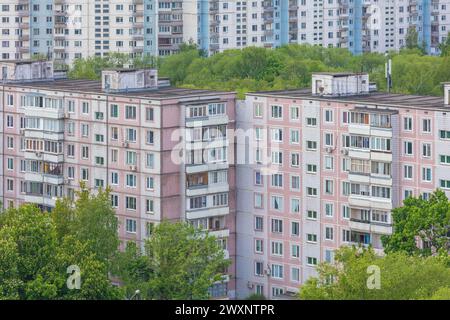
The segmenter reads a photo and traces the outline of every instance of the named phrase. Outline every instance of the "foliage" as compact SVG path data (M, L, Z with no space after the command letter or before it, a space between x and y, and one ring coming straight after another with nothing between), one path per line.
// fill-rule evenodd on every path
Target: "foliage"
M155 228L150 238L146 241L144 254L134 243L128 243L127 248L120 258L119 267L117 273L123 281L128 297L137 289L140 290L142 298L163 300L168 299L208 299L208 289L215 281L220 281L224 270L230 262L224 258L223 251L218 244L215 237L195 228L187 223L181 222L173 223L164 221Z
M360 55L352 55L348 50L341 48L325 48L318 46L291 44L274 49L268 49L257 47L247 47L241 50L231 49L208 57L194 44L183 44L178 54L158 58L147 56L133 60L129 59L128 63L141 67L158 67L160 76L169 77L173 85L182 87L232 91L238 92L238 98L244 98L245 92L302 88L310 86L311 72L331 71L369 72L371 81L376 82L381 91L387 87L383 68L387 58L381 53L367 53ZM393 87L392 92L431 95L442 95L441 82L450 80L450 58L447 54L442 57L426 56L422 46L418 46L415 31L411 29L407 47L399 52L391 52L390 55L393 60ZM71 78L80 78L99 79L101 69L123 65L123 59L113 60L114 54L110 57L102 58L96 57L77 60L69 73Z
M111 213L106 203L110 204L107 192L100 191L98 196L84 196L83 200L74 204L67 200L58 200L56 207L52 213L43 212L32 204L24 204L18 208L9 208L0 215L0 299L117 299L121 297L121 290L112 286L108 274L110 261L118 250L117 229L117 223L111 217ZM81 289L69 290L66 284L68 277L67 268L72 265L77 265L81 272ZM89 238L86 233L92 233ZM103 241L109 241L107 246Z
M334 264L323 263L318 266L318 277L311 277L300 289L299 298L306 300L398 300L421 299L438 299L447 297L450 282L450 269L448 265L448 257L427 257L409 256L403 253L392 253L382 257L376 255L372 249L343 247L336 252ZM367 282L371 273L367 272L369 266L378 266L380 271L380 288L369 289Z
M263 294L259 294L255 293L256 294L252 294L247 297L246 300L266 300L266 298Z
M429 200L425 200L420 197L411 197L405 200L403 206L393 209L392 216L394 227L393 234L382 238L384 248L386 253L397 252L397 251L404 252L408 254L419 254L424 256L428 256L435 252L442 252L447 255L450 248L450 242L448 236L450 229L450 202L443 191L437 190L431 196ZM425 248L419 248L416 243L417 238L430 243L430 246Z

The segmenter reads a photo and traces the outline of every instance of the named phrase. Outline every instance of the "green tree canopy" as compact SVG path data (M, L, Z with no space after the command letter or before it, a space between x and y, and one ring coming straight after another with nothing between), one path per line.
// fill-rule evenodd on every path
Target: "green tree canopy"
M310 278L300 289L299 296L302 300L398 300L421 299L438 299L447 297L450 286L450 269L448 265L448 257L427 257L409 256L404 253L392 253L382 257L376 255L372 249L343 247L336 252L334 264L323 263L318 266L318 276ZM374 269L379 269L379 288L371 285L376 283L370 277L375 275Z
M129 297L136 289L140 290L142 298L163 300L168 299L204 299L208 297L208 288L215 282L221 280L224 269L228 266L230 260L224 259L223 251L218 244L216 238L184 222L161 222L154 230L150 238L145 242L145 253L134 243L129 242L125 251L120 258L119 267L117 273L123 281Z
M404 200L404 206L393 209L392 216L394 229L392 235L382 237L383 246L386 253L396 252L400 251L411 255L418 254L428 256L435 252L441 251L446 255L450 249L450 241L448 236L450 231L450 203L445 194L442 190L437 190L431 196L429 200L425 200L420 197L411 197ZM417 246L417 237L431 245L423 248Z

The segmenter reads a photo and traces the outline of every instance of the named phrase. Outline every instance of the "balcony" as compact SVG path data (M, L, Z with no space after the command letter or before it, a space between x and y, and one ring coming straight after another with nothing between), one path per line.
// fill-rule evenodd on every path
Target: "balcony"
M185 169L186 173L190 174L193 173L198 173L207 171L211 171L227 169L229 168L229 166L228 162L218 162L214 163L210 163L192 164L186 164L186 168Z
M207 208L209 207L198 209L188 209L186 212L186 219L191 220L203 218L210 218L216 216L221 216L228 215L229 213L229 209L228 205L223 207L213 207Z
M362 232L378 234L388 235L392 234L392 225L390 224L378 222L364 220L353 218L351 218L349 222L349 226L351 230Z
M392 201L391 199L383 198L376 197L368 195L362 195L350 194L348 198L349 205L353 207L374 208L383 210L387 210L389 211L393 209Z
M59 185L64 183L64 179L63 175L59 174L50 174L42 173L26 172L25 175L25 180L28 181L40 182L55 185Z
M24 197L24 201L27 203L33 203L50 207L55 207L57 198L55 197L47 197L46 195L30 193L26 193Z
M189 196L196 196L200 195L217 193L224 192L228 192L229 190L229 185L227 184L204 184L202 185L188 186L186 189L186 195Z

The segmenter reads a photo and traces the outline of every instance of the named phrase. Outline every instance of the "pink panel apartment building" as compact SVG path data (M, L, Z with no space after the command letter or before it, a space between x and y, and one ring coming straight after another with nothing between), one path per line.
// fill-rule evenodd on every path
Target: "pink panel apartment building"
M154 224L164 220L186 220L215 234L228 256L235 261L235 167L228 159L233 159L233 149L227 138L227 130L233 131L235 123L235 93L172 88L166 79L158 79L157 71L127 69L103 71L102 81L54 79L52 62L10 61L0 63L2 74L0 113L3 120L0 128L1 142L1 200L5 207L16 206L26 202L34 203L44 210L52 210L58 197L73 197L82 180L95 192L96 188L110 186L112 190L112 202L120 222L119 234L122 240L141 242L151 234ZM224 280L211 288L211 295L216 298L235 296L234 262Z
M214 234L233 262L223 280L211 288L212 298L244 298L253 293L261 293L270 298L292 294L311 276L316 275L315 266L322 261L333 261L333 251L343 245L360 244L382 252L381 236L392 233L391 211L410 195L427 197L437 188L442 188L450 197L450 83L444 84L444 98L378 93L366 74L334 73L313 73L312 89L250 93L236 105L235 93L173 88L166 79L159 79L156 70L119 69L103 71L101 81L56 79L51 62L9 61L0 63L2 75L0 113L1 118L0 198L5 208L27 202L35 203L44 210L52 210L58 197L73 197L82 180L94 193L97 188L111 186L112 202L120 222L119 234L122 240L141 243L150 236L154 225L163 220L185 220Z
M442 188L450 197L450 84L444 84L445 98L382 93L376 91L367 74L329 73L312 74L312 89L248 93L244 102L237 104L237 127L246 132L250 143L241 146L247 155L246 161L238 161L237 172L237 296L243 298L252 293L261 293L270 298L294 294L309 277L316 274L315 267L320 261L333 261L333 251L343 245L360 244L365 246L372 245L377 252L382 250L381 236L392 232L391 210L399 205L410 195L427 197L437 188Z

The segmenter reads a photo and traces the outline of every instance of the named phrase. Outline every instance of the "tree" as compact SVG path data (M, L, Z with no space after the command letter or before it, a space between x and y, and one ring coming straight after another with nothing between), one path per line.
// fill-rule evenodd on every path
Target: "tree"
M116 216L115 211L112 207L110 199L110 189L103 190L101 187L95 195L90 193L84 183L80 183L80 189L77 193L77 199L75 202L68 199L59 199L51 214L55 224L58 236L61 239L69 235L80 241L88 246L89 250L95 254L97 258L109 264L113 261L118 251L120 242L118 236L118 220Z
M156 226L150 238L146 241L144 254L134 243L129 242L125 251L121 256L117 273L123 281L128 295L139 289L143 298L163 300L170 299L204 299L208 297L208 288L215 282L221 280L224 269L230 262L224 258L223 251L218 244L216 238L184 222L164 222Z
M99 197L91 196L85 197L82 204L77 202L74 208L68 207L69 201L59 201L57 205L59 212L50 214L42 211L32 204L26 204L16 208L9 208L0 215L0 299L117 299L122 297L122 291L112 285L109 276L109 256L114 256L110 248L114 243L113 237L101 227L109 224L101 217L109 217L108 207L104 207L104 201L107 196L103 192ZM66 269L70 266L77 266L81 272L81 289L70 289L67 285L68 274ZM102 239L112 241L111 246L96 245L95 241ZM83 223L97 223L96 228L90 228ZM92 232L92 238L87 239L84 232ZM87 231L80 232L77 227L86 227ZM89 209L92 217L87 217ZM69 227L63 226L66 221Z
M450 31L447 36L445 41L441 43L440 42L439 49L441 53L441 57L446 57L450 56Z
M409 256L403 253L392 253L382 257L376 255L372 249L343 247L336 252L334 264L323 263L318 266L318 277L310 278L300 289L299 298L306 300L386 300L435 299L445 296L450 285L450 269L448 265L449 257L427 257ZM379 270L379 288L370 285L377 283L372 277L378 276L377 270Z
M383 246L386 253L396 252L400 251L411 255L418 254L428 256L436 252L442 251L447 255L450 248L449 234L450 230L450 203L445 194L442 190L437 190L431 196L429 200L425 200L420 197L410 197L404 200L404 206L396 208L392 211L393 226L394 226L392 235L382 237ZM417 237L423 241L429 243L429 247L421 248L417 246Z

